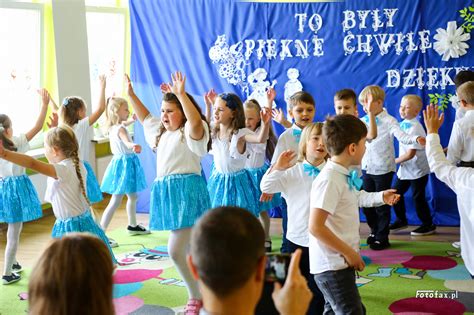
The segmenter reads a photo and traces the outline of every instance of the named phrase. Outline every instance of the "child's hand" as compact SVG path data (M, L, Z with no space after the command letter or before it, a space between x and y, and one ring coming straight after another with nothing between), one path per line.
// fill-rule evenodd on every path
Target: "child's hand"
M137 119L137 115L134 113L131 117L131 121L135 122Z
M367 110L368 113L372 113L374 109L374 105L373 96L371 93L368 93L365 102L366 100L367 108L366 106Z
M259 200L261 202L269 202L273 199L273 195L275 194L262 193Z
M272 107L273 102L276 97L276 92L274 88L273 87L269 87L271 88L268 88L267 93L266 91L269 108L273 108Z
M47 122L47 125L50 129L58 126L58 114L53 112L49 117L49 122Z
M348 254L344 255L344 257L348 265L358 271L362 271L365 267L365 264L360 254L353 250Z
M98 80L99 78L100 87L101 89L105 90L106 86L106 76L105 74L101 74L100 76L99 74Z
M301 249L297 249L293 254L290 263L288 271L288 275L282 288L281 283L275 282L272 297L279 314L306 314L313 295L308 287L306 279L301 273L299 267L302 253Z
M134 92L131 81L128 75L129 74L124 74L124 78L126 86L127 91L127 95L132 96L130 95L134 95Z
M141 145L137 144L134 144L132 148L133 152L138 154L141 153L142 147L141 149Z
M383 200L385 204L392 206L398 202L400 198L400 194L396 194L396 189L389 189L384 191L383 192Z
M165 83L161 83L160 86L161 92L164 94L168 93L172 93L172 91L170 85L171 84Z
M420 137L422 136L419 137L416 139L417 143L423 146L427 145L426 144L426 138L424 137Z
M205 93L204 97L205 101L206 104L212 106L214 104L216 97L217 99L217 94L214 89L210 89L209 91Z
M50 96L48 91L44 88L37 90L37 92L40 96L41 97L43 106L47 106L49 104L50 100Z
M172 93L176 95L181 95L185 94L185 85L186 77L179 71L178 71L171 75L172 80L172 84L170 87Z
M423 111L423 115L426 128L427 128L428 134L433 133L438 133L439 128L440 128L443 123L444 119L444 113L440 114L439 116L438 109L432 104L431 104Z
M287 121L285 116L282 110L283 109L278 108L274 108L273 110L272 108L272 116L273 120L274 120L281 125L283 125L284 126L286 121Z
M296 153L291 150L287 150L280 154L280 155L277 160L277 161L273 167L277 170L285 170L293 166L295 164L291 162L296 158Z
M260 112L260 116L262 123L266 125L267 124L271 121L272 117L272 113L270 109L268 108L262 108L262 110Z

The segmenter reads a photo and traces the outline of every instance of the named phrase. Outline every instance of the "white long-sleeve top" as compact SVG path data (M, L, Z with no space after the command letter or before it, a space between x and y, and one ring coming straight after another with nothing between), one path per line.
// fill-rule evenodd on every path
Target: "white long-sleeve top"
M469 162L474 161L474 110L468 110L462 118L454 122L449 142L447 156L448 160L453 164L455 164L460 161Z
M466 267L472 276L474 273L474 168L460 167L453 166L450 162L444 155L443 150L440 144L440 139L438 134L428 134L427 141L426 151L430 168L435 174L437 178L446 184L456 193L457 197L458 210L460 214L461 254Z
M282 133L279 138L272 158L271 164L275 164L280 154L287 150L293 150L298 155L299 137L294 135L294 131L301 133L302 129L295 124L293 124L291 128L289 128ZM291 162L296 164L297 157Z

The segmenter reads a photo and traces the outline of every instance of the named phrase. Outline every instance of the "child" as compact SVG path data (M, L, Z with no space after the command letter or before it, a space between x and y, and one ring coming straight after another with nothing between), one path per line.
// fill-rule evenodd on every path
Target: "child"
M448 160L452 163L464 167L474 167L474 90L474 81L470 81L463 84L457 89L457 93L459 100L460 107L465 111L464 117L454 122L454 123L449 142L447 156Z
M49 163L42 162L24 154L14 152L6 149L0 144L0 158L16 164L36 171L49 177L45 196L45 200L52 204L53 211L57 219L54 225L52 233L52 238L60 238L69 233L74 232L89 232L99 237L108 247L108 240L104 232L97 224L92 217L84 183L84 179L86 174L86 170L79 159L79 150L78 143L72 129L65 125L63 125L50 130L45 137L45 154ZM112 251L109 246L109 250L114 261L115 261Z
M249 154L245 166L246 170L250 173L252 182L259 199L261 195L260 184L263 176L268 168L268 164L265 162L271 160L277 139L276 138L271 127L269 127L269 133L267 143L257 144L248 143ZM257 101L251 98L244 103L246 127L252 131L259 133L262 127L261 119L260 116L261 108ZM282 199L274 195L270 202L260 202L260 219L264 228L266 240L265 241L265 247L267 252L271 252L271 240L269 235L270 221L268 213L269 210L280 205ZM272 87L267 94L269 96L268 105L273 103L275 93Z
M463 84L470 81L474 81L474 71L468 70L464 70L457 73L453 80L455 85L456 91L457 93L457 89ZM463 108L459 106L459 99L456 92L455 97L451 99L452 101L452 105L456 110L455 120L458 120L465 116L465 111Z
M435 173L436 177L448 185L456 193L457 197L458 208L461 220L461 254L464 261L465 265L474 280L474 237L474 218L473 214L474 204L474 191L473 187L474 179L474 169L465 167L454 167L445 157L440 142L438 131L443 122L444 115L438 116L438 110L430 104L423 113L425 123L428 133L426 151L430 168Z
M105 97L106 78L104 74L99 76L100 87L99 106L90 116L86 116L86 105L83 99L75 96L65 97L59 109L55 108L59 113L60 122L67 125L73 129L79 145L80 160L84 163L87 171L86 185L87 191L87 195L91 203L96 203L103 200L103 196L99 184L89 163L90 155L90 149L92 137L90 125L91 127L100 117L105 110L106 106Z
M309 309L308 314L322 314L324 307L324 300L310 273L309 262L309 253L308 249L309 243L308 226L310 194L312 183L326 163L327 152L322 137L322 123L311 123L304 128L299 146L298 157L298 162L295 166L291 162L294 158L295 152L288 150L283 152L275 163L264 176L261 183L261 188L263 192L272 194L281 192L288 204L288 217L287 236L290 252L292 253L298 248L302 249L302 257L300 267L302 273L308 281L308 285L313 293L313 298ZM301 196L308 196L306 199Z
M245 116L242 102L237 95L230 93L223 93L218 96L214 105L214 126L212 134L212 153L214 157L214 169L208 181L208 189L211 199L211 203L212 207L223 206L237 206L248 210L257 217L261 211L258 193L253 186L249 173L245 170L245 166L249 152L247 143L264 143L267 139L269 131L269 124L271 117L270 112L264 108L260 113L262 127L258 134L256 134L245 127Z
M100 239L89 234L83 233L71 233L60 239L54 239L41 256L32 272L28 286L28 313L33 315L50 314L115 314L113 300L113 273L114 269L109 251Z
M106 123L106 127L109 137L112 154L114 155L112 160L105 171L101 186L101 191L112 195L108 205L103 214L101 221L102 229L106 230L116 209L120 206L124 194L127 194L127 200L126 209L128 217L128 225L127 230L129 234L134 235L151 233L146 228L136 223L136 214L137 192L146 188L145 175L138 157L136 153L141 153L141 146L132 142L127 129L125 123L129 117L129 111L127 101L120 97L112 97L107 100Z
M185 91L185 78L180 72L176 72L172 77L171 93L164 94L161 106L161 118L153 117L134 92L129 77L125 76L129 98L138 119L143 123L146 139L149 145L156 150L157 162L157 175L151 189L150 206L150 230L171 230L168 243L168 249L170 256L187 287L189 298L186 308L186 314L198 314L202 305L201 296L199 289L186 264L186 257L187 247L190 241L191 228L199 217L211 206L205 180L201 175L201 159L209 150L209 127L197 104Z
M310 269L318 286L325 298L325 313L340 314L361 314L365 313L355 281L355 270L363 270L364 263L359 253L359 206L374 206L395 203L399 197L393 189L375 193L369 193L359 190L362 184L356 170L349 171L350 166L360 164L365 151L367 129L361 121L352 115L339 115L327 119L323 128L324 140L331 157L313 183L311 191L309 227L310 235L309 243Z
M399 148L399 156L395 161L400 166L397 172L397 180L394 187L402 196L411 187L418 217L422 222L421 226L411 232L411 235L417 236L433 234L437 228L433 224L429 207L425 198L425 188L427 184L430 171L424 148L417 144L409 146L400 143ZM426 137L426 134L422 126L416 118L422 109L422 99L417 95L406 95L401 99L400 110L400 116L404 119L400 124L400 128L409 135ZM390 230L396 231L407 227L407 222L404 198L402 197L399 203L394 206L394 210L397 218L395 222L390 225Z
M25 169L7 161L0 159L0 222L6 222L8 225L7 239L3 272L3 284L10 284L20 280L21 276L18 273L22 271L22 266L16 261L16 255L19 243L19 239L23 223L35 220L42 216L42 211L41 204L36 191L30 179L25 173ZM13 136L12 122L7 115L0 114L0 139L3 143L3 146L9 150L24 153L29 150L29 141L42 129L45 119L49 101L48 92L44 89L38 91L42 99L42 106L37 120L33 128L26 133L19 136Z
M394 173L396 169L393 140L394 135L402 144L411 145L417 142L420 144L425 144L425 138L420 136L411 136L402 131L396 119L387 113L383 106L385 94L382 88L375 85L364 87L359 96L359 100L362 104L365 112L373 111L377 127L377 138L367 142L367 150L362 160L363 180L364 190L368 192L382 191L391 187L392 179ZM374 250L382 250L391 246L388 239L391 211L389 206L384 205L375 209L363 208L371 232L367 240L367 244ZM360 119L367 125L369 124L369 119L367 115Z
M286 150L292 150L293 152L297 152L302 129L307 125L313 121L315 113L315 102L312 96L306 92L302 91L294 94L290 97L288 110L291 118L294 119L295 123L281 134L278 140L272 160L272 164L274 164L279 156ZM283 234L281 252L284 253L289 253L288 243L286 238L287 220L287 208L286 203L284 199L281 207L282 213L282 224ZM296 163L296 155L291 163Z

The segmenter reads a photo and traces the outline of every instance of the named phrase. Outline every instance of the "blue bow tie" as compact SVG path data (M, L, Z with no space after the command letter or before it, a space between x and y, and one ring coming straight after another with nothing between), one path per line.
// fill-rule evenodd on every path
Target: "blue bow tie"
M364 116L360 119L365 122L367 124L369 124L369 116L367 115ZM375 117L376 125L379 125L379 121L380 122L378 117Z
M400 123L400 127L403 131L407 131L410 128L412 127L412 123L406 120L404 120Z
M305 173L306 173L310 176L317 176L320 172L320 170L316 167L310 164L303 164L303 168Z
M301 136L302 131L298 129L293 129L293 135L296 139L299 144Z
M356 189L356 190L360 190L362 186L363 180L360 178L357 170L351 170L348 175L347 181L349 186L350 191L351 190Z

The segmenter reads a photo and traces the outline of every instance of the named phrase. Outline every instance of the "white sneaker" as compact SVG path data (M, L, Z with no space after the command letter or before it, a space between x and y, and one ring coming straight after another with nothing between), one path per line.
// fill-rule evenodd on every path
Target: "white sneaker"
M119 246L118 244L114 239L110 238L108 239L109 241L109 245L111 248L115 248Z
M456 241L458 242L453 242L452 245L454 248L460 249L461 247L460 241Z

